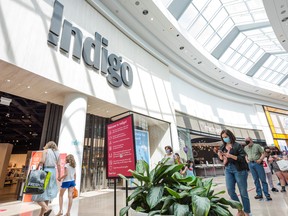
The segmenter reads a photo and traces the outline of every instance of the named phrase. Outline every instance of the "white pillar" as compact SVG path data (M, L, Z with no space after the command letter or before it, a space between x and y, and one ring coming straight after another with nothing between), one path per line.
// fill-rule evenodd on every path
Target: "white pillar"
M64 103L62 118L60 130L58 147L61 154L62 153L73 154L75 158L76 162L76 186L79 192L80 191L81 175L82 158L83 154L85 129L86 120L87 102L87 97L82 94L74 93L65 96Z

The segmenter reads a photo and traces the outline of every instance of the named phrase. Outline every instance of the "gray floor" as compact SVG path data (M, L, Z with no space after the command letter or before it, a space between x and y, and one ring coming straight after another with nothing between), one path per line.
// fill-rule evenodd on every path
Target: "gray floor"
M96 215L107 216L114 216L114 195L113 190L104 190L102 191L92 192L81 194L80 198L74 200L73 204L73 208L71 216L82 215L92 216ZM249 175L248 181L249 189L248 187L250 199L252 212L253 216L288 216L288 192L284 193L278 192L271 192L272 201L260 201L254 199L255 193L255 189L251 175ZM37 205L32 203L25 203L18 202L4 205L0 204L0 216L5 215L35 216L39 215L39 209ZM120 210L125 204L125 191L119 190L121 191L117 191L117 208L116 215L118 216ZM225 189L225 176L222 176L214 178L214 182L219 184L215 187L215 191L221 190ZM58 213L58 206L56 200L52 205L53 213L49 214L52 216ZM228 196L226 192L223 196L227 198ZM234 215L235 215L235 211L232 211ZM276 179L274 179L276 184L277 184ZM65 214L65 208L64 211Z

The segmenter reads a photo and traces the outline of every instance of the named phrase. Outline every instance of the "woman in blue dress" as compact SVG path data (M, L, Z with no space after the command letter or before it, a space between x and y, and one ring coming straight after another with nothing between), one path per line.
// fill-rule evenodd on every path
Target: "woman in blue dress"
M48 184L44 192L44 193L32 196L32 200L38 203L41 207L40 215L38 216L48 216L51 212L52 211L48 206L49 202L57 196L58 190L57 182L56 177L56 168L57 166L58 176L60 176L60 160L58 148L55 142L51 141L50 141L45 145L41 160L38 165L38 169L41 165L45 171L51 172L51 176Z

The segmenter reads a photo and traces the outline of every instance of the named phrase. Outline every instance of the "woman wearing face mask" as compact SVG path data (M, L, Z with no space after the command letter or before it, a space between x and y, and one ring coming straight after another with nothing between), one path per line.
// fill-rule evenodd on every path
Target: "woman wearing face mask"
M165 148L164 148L166 153L163 160L167 162L164 163L167 165L171 165L175 164L175 155L173 154L173 150L171 146L165 146Z
M229 195L232 200L239 201L238 197L235 190L235 186L237 182L237 184L240 194L242 202L244 208L244 212L245 216L251 215L250 202L247 189L248 165L245 159L246 154L243 148L240 144L236 142L236 138L233 133L229 129L225 129L220 134L223 144L218 152L219 159L223 161L225 165L225 171L226 185ZM243 211L238 209L238 215L243 215Z

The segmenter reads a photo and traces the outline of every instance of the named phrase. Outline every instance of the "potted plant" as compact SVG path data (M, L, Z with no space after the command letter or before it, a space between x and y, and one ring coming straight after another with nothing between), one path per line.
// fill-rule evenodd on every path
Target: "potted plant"
M242 206L240 202L229 200L218 196L226 191L221 191L216 193L211 189L213 179L203 179L199 177L183 177L179 172L184 165L183 164L165 165L165 161L163 161L150 171L149 166L145 161L139 160L136 165L136 170L130 170L134 178L138 180L133 182L137 187L127 198L129 205L121 209L119 215L123 216L128 212L130 208L141 214L138 215L146 215L150 216L157 215L193 216L232 216L232 214L229 210L229 206L235 209L242 210ZM123 179L128 180L124 175L118 175Z

